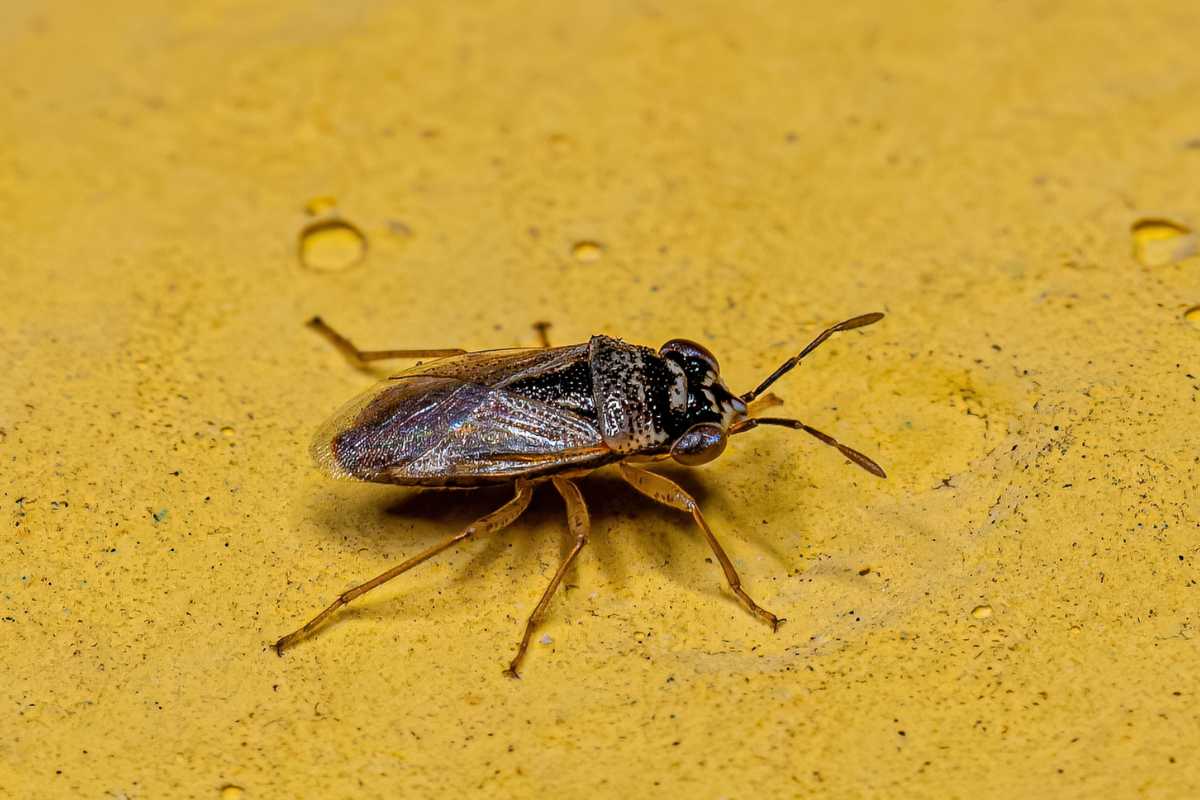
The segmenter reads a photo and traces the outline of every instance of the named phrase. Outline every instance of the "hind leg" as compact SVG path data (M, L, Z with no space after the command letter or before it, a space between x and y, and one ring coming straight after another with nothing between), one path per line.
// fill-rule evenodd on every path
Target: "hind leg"
M465 354L467 350L452 348L387 350L367 351L359 349L347 338L339 333L326 323L319 316L315 316L306 323L326 339L354 365L361 366L370 361L412 358L437 358Z
M274 645L277 654L282 656L284 650L311 632L344 605L464 540L472 539L498 531L514 522L528 506L533 494L532 485L520 480L516 485L516 495L502 507L478 520L463 530L366 582L344 592L319 614L297 630L279 639Z

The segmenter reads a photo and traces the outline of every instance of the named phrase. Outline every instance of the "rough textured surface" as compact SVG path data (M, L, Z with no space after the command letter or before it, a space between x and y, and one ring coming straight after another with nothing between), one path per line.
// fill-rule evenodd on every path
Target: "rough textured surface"
M550 796L689 791L701 796L1195 796L1200 793L1196 400L1200 379L1200 274L1193 231L1200 220L1200 25L1192 2L866 3L316 3L86 4L5 2L0 14L6 68L0 107L0 265L4 275L0 415L2 491L0 795L107 797L418 796L436 789ZM307 438L323 417L369 382L300 323L317 312L369 347L494 347L533 343L532 321L549 318L558 344L604 332L651 345L682 335L711 346L733 388L748 388L827 322L878 308L890 314L882 324L837 338L778 386L786 410L879 458L892 477L881 483L799 433L765 429L734 442L722 460L680 478L698 496L755 598L790 621L774 635L735 603L686 517L653 506L606 474L585 481L595 531L516 683L501 675L525 619L569 543L560 498L543 489L527 517L498 539L452 553L365 599L281 660L266 647L342 591L500 504L508 493L445 494L329 482L306 461Z

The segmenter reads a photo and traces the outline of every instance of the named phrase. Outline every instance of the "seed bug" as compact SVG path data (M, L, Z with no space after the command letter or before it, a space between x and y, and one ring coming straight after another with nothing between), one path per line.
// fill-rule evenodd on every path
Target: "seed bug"
M722 380L718 360L702 344L674 338L655 350L599 334L582 344L550 347L544 322L536 325L543 347L468 352L458 349L361 351L317 317L308 322L355 364L391 358L434 358L383 380L345 405L317 431L310 450L320 468L334 477L419 487L462 488L509 483L514 498L456 534L344 593L316 617L274 644L279 655L346 604L451 547L496 532L513 523L528 507L536 484L550 482L564 499L573 545L530 615L506 674L515 677L533 633L570 565L589 540L589 512L574 479L611 464L625 481L650 499L691 515L720 564L730 588L748 610L775 628L784 620L757 604L742 587L739 575L691 496L671 480L642 466L669 459L693 468L721 456L729 437L763 426L783 426L806 432L872 474L884 479L886 473L870 458L797 419L757 416L757 412L780 401L764 392L833 334L874 324L884 315L870 312L829 327L751 391L735 396Z

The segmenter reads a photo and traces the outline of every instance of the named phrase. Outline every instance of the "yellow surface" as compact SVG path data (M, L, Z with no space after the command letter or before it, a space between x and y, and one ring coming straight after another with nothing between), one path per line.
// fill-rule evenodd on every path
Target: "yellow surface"
M5 76L0 89L0 263L2 267L0 454L4 506L0 795L52 797L399 797L445 791L535 796L667 796L1193 797L1200 793L1196 400L1200 385L1200 266L1193 233L1200 221L1200 21L1193 2L1123 3L304 3L8 3L0 10ZM370 382L301 324L317 312L369 347L529 344L533 320L550 319L559 344L602 332L653 345L683 335L710 345L734 388L748 388L827 322L880 308L884 323L834 340L777 388L791 412L877 457L892 477L881 483L802 435L773 429L739 438L719 462L684 476L759 602L789 619L776 635L737 605L687 518L644 501L608 474L585 480L595 532L515 683L500 672L567 543L560 499L543 488L526 518L502 537L454 552L367 598L281 660L266 647L344 590L500 504L506 493L445 494L327 481L306 460L309 433L342 401Z

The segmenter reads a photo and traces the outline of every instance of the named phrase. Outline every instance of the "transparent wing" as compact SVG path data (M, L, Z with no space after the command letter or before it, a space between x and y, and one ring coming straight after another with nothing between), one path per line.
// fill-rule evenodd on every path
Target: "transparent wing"
M317 431L311 449L315 462L331 475L378 482L419 484L435 482L439 478L473 478L500 479L517 476L550 465L562 466L593 460L609 452L594 424L580 415L492 387L442 374L448 362L459 362L465 357L454 357L408 371L378 384L344 406ZM530 365L511 354L500 363L478 365L452 364L456 369L501 376L519 374ZM547 351L523 351L530 355Z

